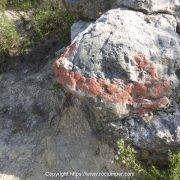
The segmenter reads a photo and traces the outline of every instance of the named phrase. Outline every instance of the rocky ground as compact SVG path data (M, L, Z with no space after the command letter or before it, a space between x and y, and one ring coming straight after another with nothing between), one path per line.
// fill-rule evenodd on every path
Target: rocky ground
M0 151L0 179L28 179L32 180L37 179L52 179L44 174L47 172L92 172L123 171L114 161L115 151L107 144L97 139L77 99L69 97L64 91L59 89L55 80L53 70L53 64L56 54L49 57L42 46L25 56L13 58L0 77L0 125L0 142L1 146ZM52 47L50 52L54 52ZM56 53L62 53L62 50ZM68 179L74 179L73 176ZM13 59L15 64L13 65Z
M64 48L58 44L48 50L43 44L23 57L12 57L8 64L0 75L0 179L21 179L36 180L52 179L44 173L49 172L64 172L68 171L85 172L124 172L122 165L113 162L116 154L116 141L121 138L137 149L139 159L149 165L154 163L161 167L166 166L168 161L168 151L180 150L180 90L179 86L180 74L180 46L179 25L179 1L159 1L159 4L154 1L113 1L93 1L93 6L91 1L64 1L65 6L72 12L79 15L82 20L91 20L91 22L79 21L71 27L71 37L72 41L68 47ZM54 37L44 44L53 45L56 38ZM86 179L105 179L102 177L96 178L86 177ZM74 179L73 176L66 179ZM119 8L108 11L113 8Z
M88 171L102 171L108 169L114 170L114 164L112 164L114 156L113 149L103 142L97 140L93 134L88 122L78 104L73 104L70 99L66 99L66 95L53 87L52 61L51 61L46 65L37 73L19 73L18 77L16 73L4 73L1 77L1 101L0 105L1 133L0 166L1 174L12 175L21 179L48 179L50 178L45 176L45 172Z

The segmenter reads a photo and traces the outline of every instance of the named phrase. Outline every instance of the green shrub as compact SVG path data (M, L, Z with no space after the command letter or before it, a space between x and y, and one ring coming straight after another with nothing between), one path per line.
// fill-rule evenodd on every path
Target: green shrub
M0 11L6 10L5 9L7 4L7 0L0 0Z
M15 48L19 45L19 42L20 38L15 26L13 22L7 18L4 14L1 14L0 19L0 53L4 53L9 51Z
M129 146L125 146L125 144L123 140L119 140L117 144L118 146L119 151L118 162L119 162L123 163L124 167L130 170L134 171L135 175L135 179L138 178L136 179L163 180L179 180L180 178L180 152L179 152L172 154L171 155L171 159L169 167L167 170L159 170L157 167L153 166L149 168L146 168L141 165L138 161L136 157L136 152L133 148Z
M51 9L51 7L47 8L47 6L45 9L43 8L36 12L34 20L35 26L36 36L36 40L39 40L50 34L60 34L60 40L64 43L68 41L70 36L69 37L70 32L70 28L75 19L74 17L67 12L60 9Z
M8 4L7 4L9 8L16 10L21 10L26 11L33 8L37 6L38 2L38 0L8 0Z
M142 175L146 174L146 171L144 169L137 160L136 157L136 151L132 148L129 146L126 147L124 141L122 139L117 142L117 143L119 151L118 161L122 163L123 163L124 167L128 169L132 170L139 175L141 174Z
M171 157L170 173L170 179L175 180L179 180L180 178L180 152L178 152L171 155Z
M56 0L2 0L0 1L4 1L8 2L6 3L9 9L10 8L16 10L21 10L26 11L31 9L42 8L42 7L45 8L51 6L51 7L61 9L63 6L62 0L54 1Z
M32 9L33 11L32 18L29 23L30 23L32 28L27 33L26 37L21 38L20 44L18 52L23 53L30 48L34 47L42 41L40 40L45 40L54 36L59 37L59 41L63 44L66 44L70 39L70 28L72 24L76 19L66 11L61 3L61 1L57 1L57 3L52 2L52 0L6 0L8 1L2 0L7 3L7 8L18 10L23 10L23 11ZM19 42L19 36L14 25L10 20L6 21L3 15L0 19L0 29L1 33L0 42L0 51L8 51L13 49ZM5 8L5 4L3 7Z
M58 93L60 91L64 92L64 88L57 82L54 82L51 88L51 90Z

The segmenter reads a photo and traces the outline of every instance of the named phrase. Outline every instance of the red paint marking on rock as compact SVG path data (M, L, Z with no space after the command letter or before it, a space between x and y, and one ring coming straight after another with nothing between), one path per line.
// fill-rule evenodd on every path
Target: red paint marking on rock
M77 48L77 44L76 43L72 43L72 44L66 47L63 54L62 53L61 58L68 58L72 56L74 52Z
M135 56L135 60L137 67L140 71L146 71L149 75L151 81L146 83L126 83L120 80L121 82L121 88L117 82L110 83L106 80L98 78L87 78L79 73L68 70L64 68L61 62L66 60L66 58L70 58L73 54L76 49L77 49L77 45L74 43L67 47L65 51L61 56L54 64L54 71L59 83L71 91L76 92L81 92L84 94L89 95L95 97L99 97L103 99L108 102L114 103L118 103L132 105L134 108L134 112L138 114L142 114L153 111L153 110L161 108L165 108L169 102L168 98L166 97L169 93L171 88L169 80L163 80L158 77L157 70L154 64L150 61L146 60L144 56L140 54Z
M145 71L150 74L150 75L153 79L157 79L158 77L157 69L156 68L154 64L150 61L146 59L144 55L140 54L139 54L134 57L135 61L137 64L136 64L140 71Z

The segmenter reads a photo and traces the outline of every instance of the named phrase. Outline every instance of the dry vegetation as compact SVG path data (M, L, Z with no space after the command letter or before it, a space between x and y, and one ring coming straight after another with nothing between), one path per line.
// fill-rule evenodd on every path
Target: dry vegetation
M54 2L53 4L51 0L20 0L22 1L16 0L4 0L0 2L0 10L2 15L0 20L1 30L0 28L1 33L0 42L0 53L7 53L13 49L16 48L18 52L25 53L26 49L34 47L41 42L42 39L48 38L52 35L56 34L61 42L62 43L67 43L70 39L70 27L75 19L71 14L70 15L58 0L56 5ZM31 19L27 21L27 20L22 18L23 25L27 23L30 27L30 33L28 29L26 36L22 35L19 29L15 23L11 20L7 18L4 12L8 10L19 13L21 10L25 13L31 12Z

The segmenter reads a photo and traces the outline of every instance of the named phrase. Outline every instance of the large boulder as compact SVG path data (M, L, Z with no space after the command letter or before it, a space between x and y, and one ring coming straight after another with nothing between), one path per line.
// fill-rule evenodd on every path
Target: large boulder
M63 0L63 2L65 6L70 12L74 13L78 16L83 19L88 19L92 20L93 19L97 19L103 13L113 8L117 8L122 7L135 10L136 11L140 11L146 13L144 14L152 13L156 13L173 14L176 18L178 23L178 27L177 31L180 32L180 22L179 18L180 14L180 1L178 0L151 0L152 1L146 0L97 0Z
M180 127L179 96L178 92L179 88L180 38L176 31L176 21L174 17L170 15L145 15L142 13L129 10L116 9L109 11L100 17L95 23L91 24L72 41L71 45L66 48L64 52L54 63L54 70L58 81L68 92L72 93L74 97L78 97L82 107L86 114L90 124L96 133L111 143L119 138L123 138L131 142L137 149L148 152L150 156L149 160L155 160L159 162L166 162L168 149L173 150L180 148Z
M180 29L179 31L180 25L180 1L178 0L150 0L152 1L146 0L115 0L112 4L111 8L112 7L113 8L121 7L121 6L132 9L137 11L141 11L145 13L160 13L171 14L175 16L178 23L177 30L180 34Z
M154 0L150 0L152 1L146 0L115 0L112 4L113 7L122 6L138 10L141 10L147 12L165 12L165 13L174 11L175 9L176 11L175 7L180 6L180 4L179 0L158 0L160 1Z

